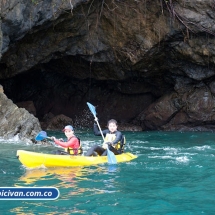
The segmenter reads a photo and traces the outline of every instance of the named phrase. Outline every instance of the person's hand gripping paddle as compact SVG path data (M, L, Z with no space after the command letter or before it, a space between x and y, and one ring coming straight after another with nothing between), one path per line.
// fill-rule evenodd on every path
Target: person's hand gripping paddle
M53 140L53 138L46 135L48 134L44 131L40 131L35 138L36 141L41 141L45 139L48 139ZM53 146L56 146L54 142L51 142Z

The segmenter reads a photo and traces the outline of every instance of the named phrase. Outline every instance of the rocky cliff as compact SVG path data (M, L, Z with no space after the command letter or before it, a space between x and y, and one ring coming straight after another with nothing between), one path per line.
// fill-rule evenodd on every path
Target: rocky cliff
M25 109L23 108L19 108L4 94L2 86L0 84L0 137L4 139L10 139L16 141L23 141L27 143L31 143L35 142L34 138L41 129L38 119L36 118Z
M141 0L46 0L2 0L1 5L1 20L0 43L1 50L0 71L0 83L4 86L5 94L15 103L26 101L33 101L39 120L42 121L45 115L49 113L56 115L63 114L73 119L77 125L84 126L88 125L89 113L85 102L90 102L96 106L100 121L104 122L111 118L115 118L121 123L141 126L142 130L214 130L215 117L214 113L215 103L215 72L214 68L215 58L215 22L215 0L194 0Z

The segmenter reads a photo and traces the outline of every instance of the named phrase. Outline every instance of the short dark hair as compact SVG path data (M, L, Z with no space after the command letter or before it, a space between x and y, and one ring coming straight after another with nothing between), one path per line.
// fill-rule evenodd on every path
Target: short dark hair
M115 119L111 119L107 122L107 126L109 126L110 123L114 123L114 124L118 125L116 120Z

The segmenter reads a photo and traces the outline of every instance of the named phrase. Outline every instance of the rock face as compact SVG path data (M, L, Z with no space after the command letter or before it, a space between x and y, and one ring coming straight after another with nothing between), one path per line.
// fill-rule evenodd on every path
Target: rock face
M25 141L26 143L30 143L34 142L34 139L36 135L40 130L41 132L40 124L37 118L36 118L25 109L23 108L19 108L9 99L6 96L3 92L2 87L0 87L0 137L6 139L12 139L18 141Z
M52 117L50 117L51 113L49 113L46 120L48 121L43 122L43 125L45 129L52 130L63 130L63 128L67 125L73 125L73 120L70 118L64 115L63 114ZM47 122L47 126L46 124Z
M36 116L36 109L33 102L31 101L27 101L23 102L20 102L15 104L20 108L25 108L27 111L35 116Z
M50 1L4 0L0 3L1 11L0 47L2 46L0 57L0 82L3 86L7 96L15 103L33 101L36 109L36 116L41 120L50 112L56 116L62 114L71 118L73 122L81 126L87 126L92 117L85 103L90 102L96 106L100 122L104 123L111 118L115 118L120 124L139 126L144 130L214 130L214 126L215 60L215 25L214 1L172 0L137 1L131 0L109 0L105 1L95 0L56 0Z

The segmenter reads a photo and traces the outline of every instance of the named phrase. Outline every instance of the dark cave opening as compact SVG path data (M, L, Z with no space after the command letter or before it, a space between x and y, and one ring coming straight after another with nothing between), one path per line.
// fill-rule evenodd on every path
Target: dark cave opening
M149 88L140 89L143 80L135 78L121 81L107 80L97 80L92 78L80 79L73 77L63 75L56 71L50 72L42 70L36 70L24 73L15 76L15 77L3 80L0 80L0 84L3 86L5 94L15 103L26 101L33 101L36 111L36 116L40 121L49 112L53 113L54 115L63 114L72 118L83 115L83 110L87 110L86 102L91 102L97 106L99 115L101 116L101 121L105 121L110 118L116 118L122 122L130 122L145 108L151 104L157 97L151 93ZM136 94L134 91L135 88Z

